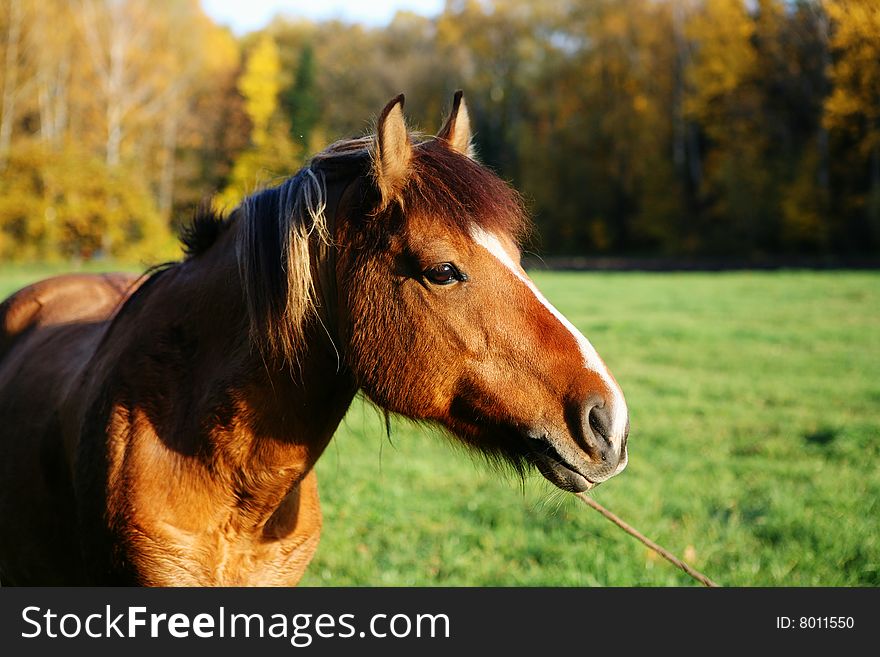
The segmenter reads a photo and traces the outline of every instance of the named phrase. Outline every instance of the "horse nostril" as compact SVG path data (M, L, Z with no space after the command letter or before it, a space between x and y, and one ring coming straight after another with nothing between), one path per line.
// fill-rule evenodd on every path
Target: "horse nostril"
M601 438L610 444L610 419L608 414L603 407L595 406L589 410L588 421L591 429L596 436Z

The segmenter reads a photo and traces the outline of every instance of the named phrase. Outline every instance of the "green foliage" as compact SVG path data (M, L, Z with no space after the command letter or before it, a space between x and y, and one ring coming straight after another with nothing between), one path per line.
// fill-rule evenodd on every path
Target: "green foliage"
M316 90L316 69L313 46L307 43L302 49L296 69L296 74L293 84L284 91L281 101L290 122L290 133L291 139L306 151L310 150L312 133L320 119L320 110Z

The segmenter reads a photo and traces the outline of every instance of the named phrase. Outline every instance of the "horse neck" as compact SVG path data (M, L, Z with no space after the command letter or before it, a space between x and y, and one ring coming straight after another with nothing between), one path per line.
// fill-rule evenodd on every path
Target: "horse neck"
M357 390L352 377L341 363L323 325L315 319L307 323L304 346L295 364L285 363L254 346L248 332L246 305L236 269L233 226L205 253L159 274L124 320L125 347L109 357L120 363L128 398L125 403L146 415L153 437L175 452L203 461L212 476L233 485L249 502L256 523L280 501L308 472L327 445Z

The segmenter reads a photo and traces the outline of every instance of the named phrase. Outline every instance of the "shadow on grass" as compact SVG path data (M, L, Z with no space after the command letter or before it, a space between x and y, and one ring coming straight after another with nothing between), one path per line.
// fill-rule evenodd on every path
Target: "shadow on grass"
M840 430L836 428L825 426L804 434L803 438L807 443L820 446L827 446L837 439L840 434Z

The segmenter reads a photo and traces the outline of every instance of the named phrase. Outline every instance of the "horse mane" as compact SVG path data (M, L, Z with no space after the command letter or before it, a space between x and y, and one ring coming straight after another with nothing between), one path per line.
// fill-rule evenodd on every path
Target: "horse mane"
M289 361L294 361L302 345L306 318L316 311L315 281L313 271L313 256L310 239L314 233L322 244L330 243L326 214L326 182L322 172L308 165L278 186L264 190L245 199L240 207L241 230L236 244L237 260L247 306L252 339Z
M229 223L223 215L214 208L210 202L203 202L197 208L190 223L181 228L180 240L184 254L187 259L197 256L208 250L228 227Z
M290 362L295 362L302 348L306 318L319 315L315 275L322 276L312 238L316 235L318 245L329 246L331 233L326 212L327 184L372 172L373 136L338 141L312 157L310 163L276 187L267 188L248 197L226 218L204 204L180 237L188 261L208 250L234 222L242 224L236 243L236 255L247 307L252 341L259 347ZM412 135L415 141L410 173L406 184L383 214L399 211L441 217L466 235L475 224L488 231L508 233L517 240L526 235L529 225L521 198L512 187L474 160L453 151L441 141ZM383 217L370 217L379 225Z

